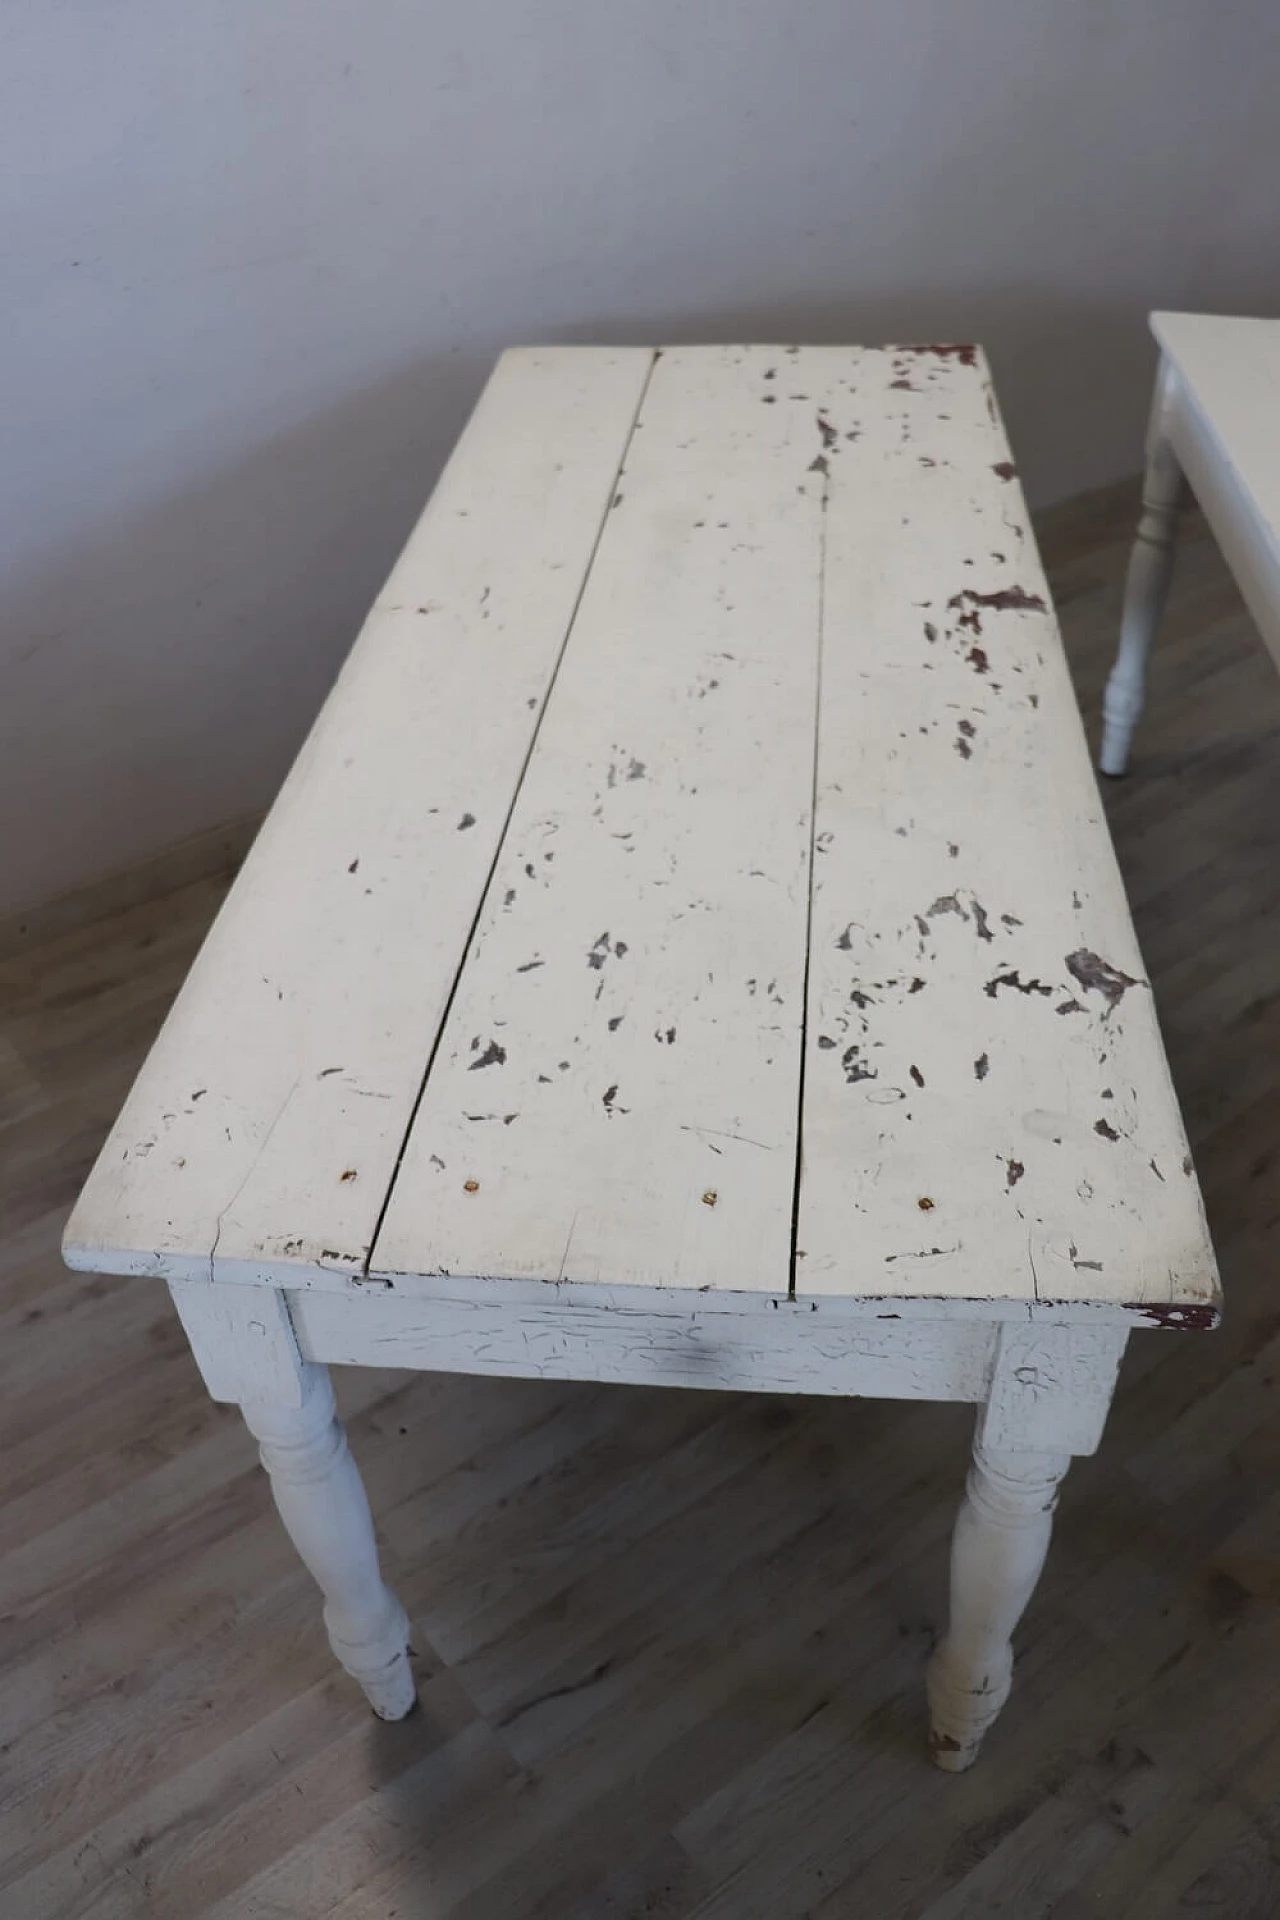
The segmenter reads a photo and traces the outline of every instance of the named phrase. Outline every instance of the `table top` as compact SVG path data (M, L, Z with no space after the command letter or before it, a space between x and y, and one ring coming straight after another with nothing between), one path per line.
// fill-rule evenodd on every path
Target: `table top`
M1247 317L1154 312L1150 325L1164 356L1171 361L1233 467L1280 541L1280 321Z
M1208 1325L1219 1296L1199 1195L1045 584L981 352L956 346L872 349L731 346L665 349L536 349L507 353L351 654L110 1137L66 1232L67 1259L85 1268L329 1288L453 1280L812 1297L940 1301L960 1310L1053 1303Z
M1164 385L1159 429L1172 439L1177 455L1229 563L1264 641L1280 664L1280 321L1242 317L1156 312L1150 323L1173 379Z

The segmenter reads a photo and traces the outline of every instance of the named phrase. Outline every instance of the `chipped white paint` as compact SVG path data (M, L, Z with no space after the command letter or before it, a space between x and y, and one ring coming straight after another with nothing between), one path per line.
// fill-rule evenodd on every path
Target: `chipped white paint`
M208 1393L215 1401L237 1403L250 1398L285 1407L300 1407L303 1389L296 1338L284 1292L268 1285L227 1287L198 1281L170 1281L169 1290Z
M823 659L798 1272L800 1292L885 1292L1212 1307L1218 1288L1186 1142L1123 889L1099 803L1049 596L982 364L928 352L861 357L846 396L834 402L826 549Z
M776 1290L790 1268L809 860L822 520L822 475L806 471L819 450L812 354L753 348L671 350L658 359L603 542L374 1252L378 1274L433 1272Z
M1007 1451L1027 1444L1027 1436L1034 1434L1038 1447L1080 1456L1097 1451L1128 1336L1123 1328L1060 1321L1044 1325L1005 1323L1000 1329L991 1382L980 1416L979 1439L990 1450Z
M114 1128L66 1231L67 1259L90 1270L191 1274L236 1271L252 1281L327 1269L362 1272L414 1100L598 534L652 359L648 352L554 349L507 354L376 604Z
M1131 737L1142 707L1148 656L1172 568L1176 500L1185 474L1227 560L1266 644L1280 663L1280 359L1280 321L1190 314L1154 313L1150 322L1162 353L1148 437L1143 509L1127 583L1119 651L1106 693L1100 766L1114 776L1126 771Z
M894 1398L981 1402L989 1388L999 1335L993 1322L905 1321L889 1310L876 1319L816 1318L811 1304L785 1299L706 1310L697 1294L669 1292L661 1302L630 1302L627 1289L609 1305L567 1302L559 1288L542 1288L542 1298L517 1307L454 1283L455 1291L421 1302L394 1292L369 1294L354 1313L348 1300L321 1291L291 1294L291 1314L303 1355L330 1363L398 1366L514 1377Z
M932 1676L942 1755L965 1764L1008 1689L1010 1636L1044 1556L1051 1491L1069 1456L1096 1447L1129 1324L1213 1325L1217 1278L1151 1004L1019 491L976 349L694 348L663 353L562 350L507 358L337 686L95 1169L66 1234L72 1265L167 1277L210 1391L246 1407L288 1525L325 1592L334 1646L383 1713L409 1704L403 1615L381 1584L364 1497L333 1419L323 1361L593 1380L969 1400L979 1405L979 1451L956 1541L952 1624Z

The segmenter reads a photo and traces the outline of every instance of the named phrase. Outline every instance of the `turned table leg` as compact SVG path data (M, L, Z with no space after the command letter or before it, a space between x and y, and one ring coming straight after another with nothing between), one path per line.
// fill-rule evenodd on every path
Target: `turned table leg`
M407 1656L408 1624L404 1610L382 1581L369 1506L359 1473L348 1449L345 1432L335 1416L333 1391L326 1368L307 1364L302 1406L292 1407L260 1400L242 1402L243 1418L260 1444L260 1457L268 1473L277 1508L291 1539L324 1595L324 1620L333 1651L344 1668L362 1687L376 1714L387 1721L403 1718L415 1704L415 1687Z
M952 1543L950 1624L931 1661L928 1680L932 1751L939 1767L961 1772L975 1760L983 1737L1009 1697L1013 1668L1012 1634L1035 1588L1048 1550L1058 1485L1070 1463L1070 1455L989 1451L978 1442Z
M979 1414L971 1467L953 1537L949 1623L930 1661L928 1684L932 1752L937 1765L948 1771L963 1771L976 1759L983 1739L1009 1697L1013 1668L1012 1635L1032 1596L1047 1555L1058 1488L1073 1456L1094 1453L1101 1437L1128 1333L1124 1325L1008 1322L998 1328L988 1397Z
M1099 762L1102 773L1116 777L1126 772L1132 737L1144 703L1147 660L1172 575L1178 511L1186 495L1182 470L1168 438L1166 424L1174 375L1163 362L1157 381L1148 439L1141 514L1127 573L1118 653L1105 689L1103 734Z
M256 1439L283 1524L324 1596L324 1620L334 1653L382 1719L402 1719L415 1705L415 1687L408 1659L408 1622L402 1607L382 1581L368 1500L336 1411L328 1369L302 1358L284 1294L265 1285L170 1281L170 1290L207 1389L214 1399L237 1404Z

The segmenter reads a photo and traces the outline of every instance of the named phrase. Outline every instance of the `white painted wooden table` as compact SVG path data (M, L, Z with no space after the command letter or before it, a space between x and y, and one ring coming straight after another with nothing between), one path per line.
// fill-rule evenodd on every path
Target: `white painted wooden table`
M1193 490L1270 652L1280 664L1280 321L1190 314L1154 313L1150 321L1161 353L1148 434L1142 512L1128 574L1118 656L1106 689L1100 767L1114 777L1126 772L1133 733L1143 705L1148 658L1171 578L1178 510Z
M243 1406L292 1537L322 1588L334 1651L386 1718L412 1705L404 1613L381 1583L368 1507L335 1417L326 1363L390 1364L475 1373L974 1402L978 1440L955 1538L951 1616L929 1679L935 1752L947 1768L967 1765L1010 1688L1010 1638L1044 1560L1057 1486L1072 1456L1096 1448L1129 1328L1213 1326L1220 1299L1196 1183L1035 548L981 354L972 348L555 349L508 353L372 613L112 1132L65 1234L72 1266L167 1279L210 1393Z

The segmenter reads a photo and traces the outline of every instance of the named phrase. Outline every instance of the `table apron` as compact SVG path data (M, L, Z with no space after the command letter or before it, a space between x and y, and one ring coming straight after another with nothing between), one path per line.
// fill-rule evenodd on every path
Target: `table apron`
M461 1299L416 1300L389 1293L343 1296L297 1289L286 1296L302 1357L324 1363L390 1366L501 1376L889 1398L981 1402L988 1397L1000 1331L997 1322L884 1318L838 1326L786 1301L769 1313L701 1312L694 1306L595 1307L558 1300L507 1306Z

